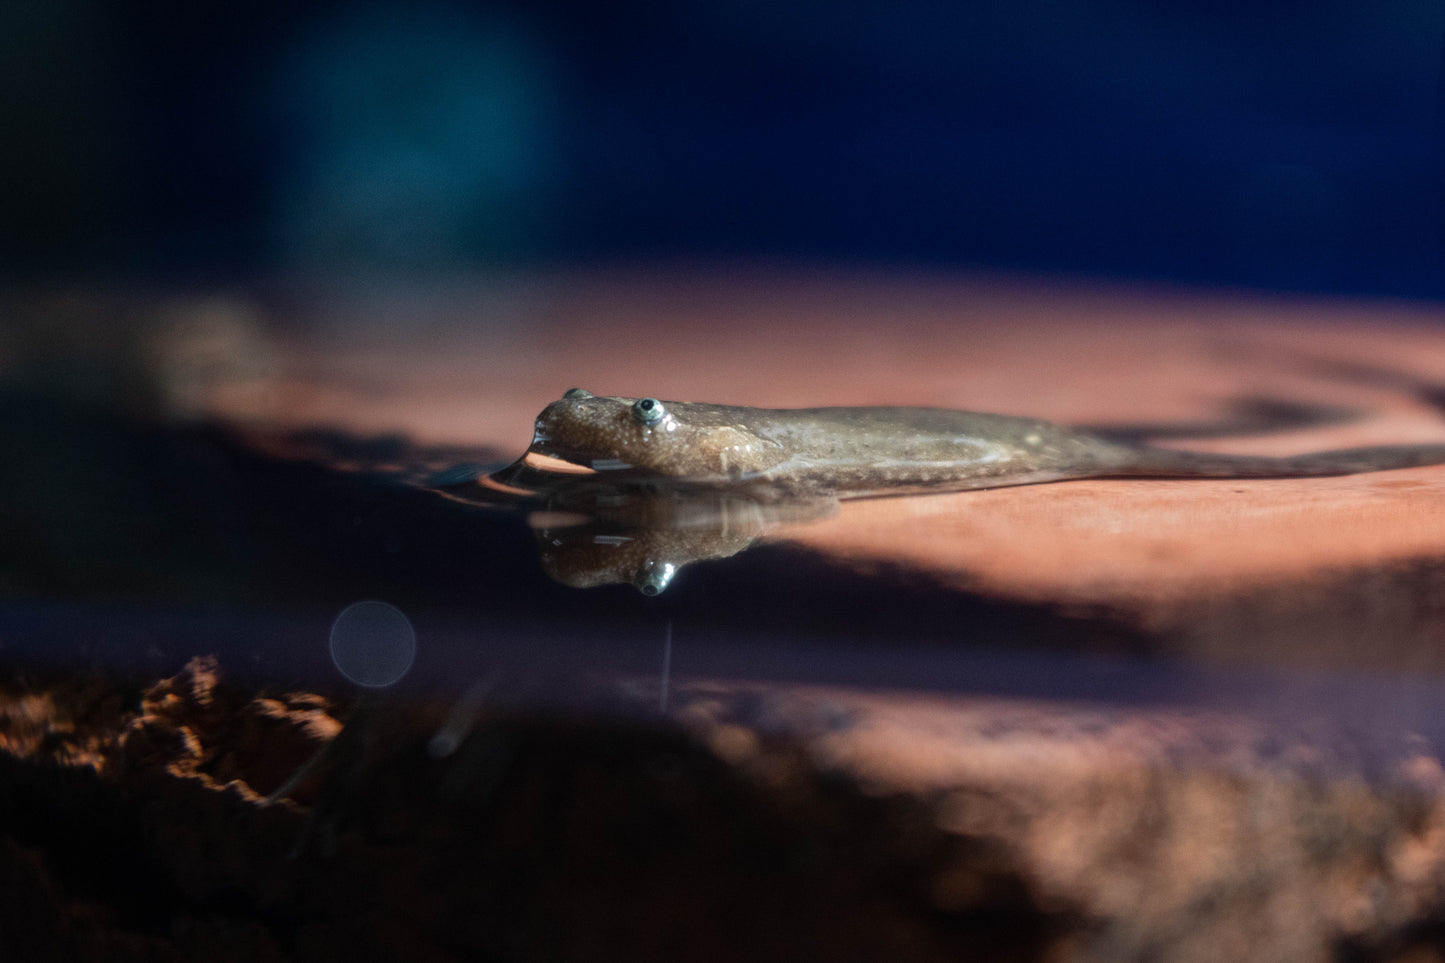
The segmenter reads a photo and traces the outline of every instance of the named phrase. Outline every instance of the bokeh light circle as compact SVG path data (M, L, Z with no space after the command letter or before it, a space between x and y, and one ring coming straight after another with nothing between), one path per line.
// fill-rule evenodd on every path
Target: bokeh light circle
M409 671L416 655L416 635L410 620L396 607L380 600L367 600L351 604L341 611L333 622L330 633L330 654L337 669L351 682L369 688L383 688L395 684Z

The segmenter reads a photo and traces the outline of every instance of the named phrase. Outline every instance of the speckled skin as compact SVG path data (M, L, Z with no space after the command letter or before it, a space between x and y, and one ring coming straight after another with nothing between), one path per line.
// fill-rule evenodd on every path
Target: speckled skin
M922 491L980 489L1086 477L1299 477L1348 474L1445 462L1445 445L1385 447L1277 458L1209 454L1122 445L1035 419L921 407L851 407L775 409L664 401L665 416L654 425L641 424L633 415L634 398L597 396L575 388L539 414L531 451L596 469L705 485L761 484L802 491L826 491L849 497Z

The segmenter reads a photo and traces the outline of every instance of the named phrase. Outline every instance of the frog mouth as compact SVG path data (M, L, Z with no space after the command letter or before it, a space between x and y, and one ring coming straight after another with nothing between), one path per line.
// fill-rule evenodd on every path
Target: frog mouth
M630 470L635 467L631 464L617 457L597 457L554 440L539 426L528 450L528 455L539 456L547 460L558 461L599 472Z

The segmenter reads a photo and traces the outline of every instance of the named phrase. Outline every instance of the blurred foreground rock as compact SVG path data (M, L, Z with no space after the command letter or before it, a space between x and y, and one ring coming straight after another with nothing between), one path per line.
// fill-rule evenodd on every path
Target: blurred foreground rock
M432 738L451 707L399 703L358 709L342 732L325 697L242 692L226 685L213 661L199 660L137 695L112 680L8 679L0 708L0 951L6 959L183 960L419 959L578 960L1239 960L1438 959L1445 908L1445 780L1436 751L1407 735L1363 748L1332 735L1285 731L1244 717L702 681L678 685L668 717L649 716L641 686L620 686L616 700L584 712L537 714L487 707L445 755ZM328 743L334 748L289 799L267 801L282 769Z

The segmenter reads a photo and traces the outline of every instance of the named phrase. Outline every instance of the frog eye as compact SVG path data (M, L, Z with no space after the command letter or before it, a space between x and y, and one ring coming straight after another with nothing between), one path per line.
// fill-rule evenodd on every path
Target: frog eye
M574 387L566 391L562 398L566 400L574 400L594 397L592 393L580 388Z
M635 401L631 407L631 415L636 422L643 425L654 425L662 421L667 413L663 404L655 398L645 398Z

